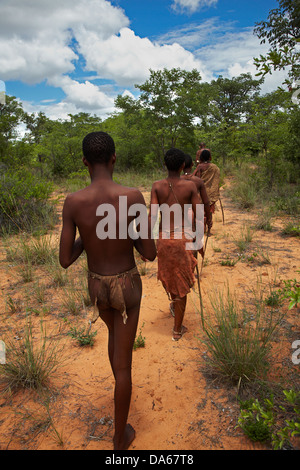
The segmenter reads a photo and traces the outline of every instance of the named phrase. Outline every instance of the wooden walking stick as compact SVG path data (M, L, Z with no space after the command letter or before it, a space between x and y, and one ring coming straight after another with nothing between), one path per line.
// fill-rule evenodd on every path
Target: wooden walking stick
M219 200L221 208L222 214L223 224L223 226L225 222L224 213L222 202L220 197L219 196Z
M210 229L208 229L208 232L207 232L205 244L203 254L201 266L200 277L201 277L203 267L204 263L204 259L207 246L208 239L210 235Z
M203 256L201 266L201 270L199 274L199 271L198 262L196 266L197 274L197 278L199 295L200 311L201 316L202 326L204 326L204 320L203 305L202 294L200 284L200 279L202 272L204 262L204 258L207 246L208 238L210 235L210 228L207 233L204 250L203 252Z
M200 312L202 324L202 327L204 324L204 320L203 307L202 296L200 284L200 277L199 273L198 262L196 266L197 274L198 290L199 294Z

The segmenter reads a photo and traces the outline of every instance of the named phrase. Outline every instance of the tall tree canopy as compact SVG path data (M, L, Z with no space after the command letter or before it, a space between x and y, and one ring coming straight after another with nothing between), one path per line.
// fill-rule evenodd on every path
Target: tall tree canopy
M169 147L178 145L178 141L185 142L193 135L194 123L194 119L199 115L199 96L201 92L201 78L200 73L196 70L188 71L174 68L170 70L165 69L157 71L150 70L150 77L144 84L135 86L141 91L140 97L136 100L128 97L123 97L119 96L116 101L116 106L129 115L138 115L141 119L141 116L149 129L149 125L152 132L152 147L159 160L162 162L164 153Z
M300 35L300 0L278 0L279 8L270 10L268 20L257 23L254 32L261 40L261 43L269 42L270 48L266 56L260 55L260 57L255 59L255 63L259 71L257 75L265 75L270 73L274 70L284 69L290 67L289 76L290 80L285 81L289 83L294 80L300 78L300 67L299 63L300 55L299 49Z

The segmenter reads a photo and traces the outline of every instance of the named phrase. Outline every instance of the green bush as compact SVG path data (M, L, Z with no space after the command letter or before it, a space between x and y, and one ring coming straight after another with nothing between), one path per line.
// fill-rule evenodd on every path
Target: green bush
M240 403L241 410L238 424L245 433L251 440L263 442L269 441L275 450L281 449L285 446L291 446L291 438L300 435L300 425L299 418L300 410L299 406L300 402L300 396L299 392L292 390L283 390L284 398L283 405L275 403L273 396L264 399L262 403L257 399Z
M39 229L45 229L53 227L56 221L56 213L54 204L49 202L49 197L53 189L52 183L44 181L34 175L28 169L21 169L17 170L8 170L3 172L0 176L0 233L21 231L32 232Z

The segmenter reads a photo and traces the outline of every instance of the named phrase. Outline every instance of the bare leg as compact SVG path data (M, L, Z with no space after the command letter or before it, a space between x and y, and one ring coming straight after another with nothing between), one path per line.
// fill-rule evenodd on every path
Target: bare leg
M101 318L107 325L109 334L108 347L109 358L115 380L115 390L114 394L115 406L115 434L113 439L114 445L114 450L124 450L129 447L135 436L135 432L131 425L127 423L128 416L131 398L132 385L131 372L133 345L137 328L139 316L141 293L141 282L138 276L134 277L134 289L131 285L130 279L126 279L124 293L124 297L127 308L127 323L124 325L122 316L120 312L112 309L103 311L99 310Z
M182 297L184 298L176 298L176 297L172 295L175 317L174 315L174 319L173 338L176 340L180 339L182 335L187 329L182 324L185 312L187 297L187 296Z

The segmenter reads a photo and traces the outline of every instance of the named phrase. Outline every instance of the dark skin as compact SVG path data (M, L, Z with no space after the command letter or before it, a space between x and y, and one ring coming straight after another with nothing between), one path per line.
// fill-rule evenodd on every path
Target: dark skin
M208 161L204 161L200 159L199 163L198 163L196 168L194 172L193 171L193 176L197 176L197 177L201 178L201 176L202 172L206 170L208 167L211 161L211 156L210 159Z
M156 204L161 205L165 203L170 206L176 203L180 204L182 208L182 214L184 214L184 204L192 204L193 217L196 218L196 205L201 203L199 198L197 189L194 183L180 177L184 164L176 171L168 171L168 177L152 184L150 209L149 218L153 227L158 216L157 211L153 211L152 204ZM182 324L184 316L187 298L187 295L182 298L178 299L173 303L174 311L174 317L173 338L178 340L187 329ZM174 228L174 215L171 211L170 224L170 231ZM170 190L169 183L171 183L177 198L177 201ZM174 301L176 297L175 294L169 293ZM160 230L162 227L162 219L160 222ZM184 215L182 221L182 227L184 223ZM181 332L181 334L176 333L174 332Z
M106 164L90 164L84 157L83 162L88 168L91 179L91 184L82 190L67 196L63 210L63 225L61 234L59 259L62 267L68 268L80 255L85 249L89 270L102 275L112 275L125 272L135 267L134 246L144 258L152 261L156 258L155 242L151 238L150 227L148 239L139 239L134 241L128 237L124 240L110 239L100 240L96 233L96 226L101 218L95 214L99 204L110 203L116 210L117 235L120 219L125 217L127 227L134 217L118 213L119 201L119 196L126 196L128 209L132 204L145 204L143 196L137 189L124 187L113 182L112 177L116 156L112 155L110 161ZM113 440L115 450L127 450L135 436L135 431L127 421L131 397L132 383L131 377L132 351L138 323L142 288L140 278L136 277L133 288L129 278L125 280L124 297L126 306L127 320L126 326L119 311L112 309L104 309L98 304L100 318L107 324L108 332L108 354L115 381L115 432ZM79 238L75 239L77 228L79 232ZM88 286L93 290L93 284Z
M199 177L192 174L192 166L189 168L184 168L184 173L181 177L188 180L193 181L196 186L197 190L200 195L202 202L204 205L204 210L207 223L209 230L212 226L212 215L210 211L210 205L209 201L203 180Z
M202 151L205 150L209 150L209 151L211 150L206 148L205 143L201 143L199 146L199 149L196 154L196 164L197 166L200 162L200 159Z

